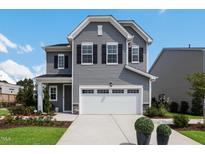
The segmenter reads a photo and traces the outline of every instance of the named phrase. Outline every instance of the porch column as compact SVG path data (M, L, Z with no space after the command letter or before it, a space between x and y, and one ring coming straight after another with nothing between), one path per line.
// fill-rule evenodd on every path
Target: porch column
M41 82L38 82L37 85L38 99L38 103L37 101L38 105L38 111L44 112L43 111L43 87Z

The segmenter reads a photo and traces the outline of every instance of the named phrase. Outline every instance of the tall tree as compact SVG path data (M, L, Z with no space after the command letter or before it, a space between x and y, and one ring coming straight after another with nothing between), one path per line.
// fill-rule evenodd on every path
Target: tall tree
M19 85L23 87L19 92L17 95L17 102L20 103L24 104L26 106L35 106L36 108L36 102L34 98L34 84L32 79L23 79L25 80L21 80L17 82L17 85Z
M205 73L196 72L198 73L194 73L188 76L187 79L190 83L191 85L191 89L190 93L193 97L193 101L191 102L193 102L197 105L201 106L201 111L202 109L203 111L204 123L205 125ZM195 106L193 106L193 103L192 105L193 107L197 107ZM202 104L203 101L203 106ZM201 105L200 104L201 102ZM200 108L199 109L200 111Z

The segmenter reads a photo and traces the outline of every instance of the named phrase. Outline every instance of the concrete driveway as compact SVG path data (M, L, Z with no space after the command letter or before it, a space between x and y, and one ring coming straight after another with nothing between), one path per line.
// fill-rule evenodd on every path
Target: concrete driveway
M63 145L120 145L133 144L137 144L136 139L136 133L134 127L134 123L136 119L140 117L141 116L135 115L79 115L68 129L59 141L58 144ZM198 143L182 135L175 131L172 131L172 136L171 134L169 144L174 144L178 145L180 144L184 145L189 144L193 145ZM156 146L156 131L155 129L152 134L151 141L150 145L151 144ZM156 129L157 124L156 123L155 128Z

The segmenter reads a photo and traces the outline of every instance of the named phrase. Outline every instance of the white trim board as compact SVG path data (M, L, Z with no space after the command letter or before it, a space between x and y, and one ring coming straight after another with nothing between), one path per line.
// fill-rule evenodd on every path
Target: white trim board
M80 22L82 23L69 35L68 34L68 39L71 40L75 39L76 36L91 22L110 22L124 37L130 40L134 37L128 33L123 26L122 26L111 16L88 16L87 18L82 21L84 22Z

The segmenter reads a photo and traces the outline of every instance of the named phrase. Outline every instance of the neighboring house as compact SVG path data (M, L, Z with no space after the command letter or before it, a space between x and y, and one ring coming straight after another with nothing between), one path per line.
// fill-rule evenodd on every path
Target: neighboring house
M151 106L151 82L155 80L157 77L147 73L148 47L152 42L152 38L146 33L132 20L119 21L111 16L89 16L77 26L72 33L67 36L69 43L67 44L58 44L44 47L46 54L46 74L36 78L38 85L38 110L43 110L43 103L42 86L46 84L49 86L50 101L54 106L59 108L61 112L69 112L83 114L143 114L143 108Z
M4 82L1 82L0 80L0 102L12 103L16 102L16 96L18 92L21 87L22 86L19 86L17 85Z
M196 72L204 72L205 70L205 48L164 48L161 52L156 60L152 66L149 72L159 77L157 81L153 83L152 88L152 96L156 98L158 98L159 94L164 94L171 99L170 100L170 101L174 101L179 103L182 101L186 101L191 102L191 98L188 93L189 92L191 87L189 83L186 78L188 74L189 75Z

